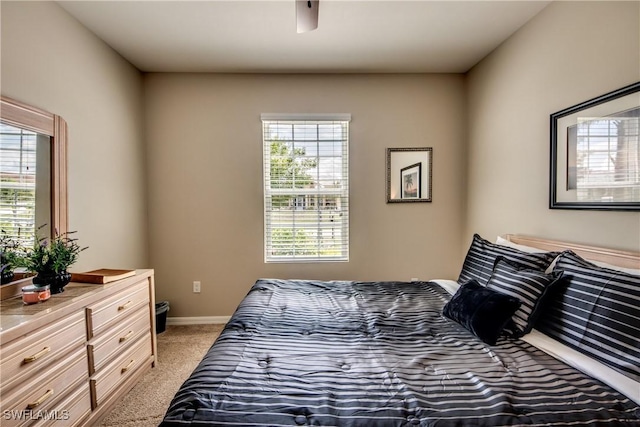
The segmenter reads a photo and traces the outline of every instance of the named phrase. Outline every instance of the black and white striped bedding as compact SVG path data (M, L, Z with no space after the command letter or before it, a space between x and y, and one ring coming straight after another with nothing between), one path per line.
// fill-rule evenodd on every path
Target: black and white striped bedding
M585 260L571 251L564 251L555 262L554 271L562 271L564 280L556 287L551 289L549 297L545 301L545 307L536 328L560 342L602 362L636 381L640 381L640 276L597 266Z
M577 370L568 366L521 340L501 338L495 346L488 346L457 324L441 316L443 306L451 296L436 283L360 282L331 282L259 280L252 288L212 348L174 397L161 426L225 426L229 425L282 426L310 425L333 426L445 426L556 425L561 426L640 425L640 408L626 397Z
M464 283L472 279L476 279L480 284L485 285L488 283L494 270L494 265L497 257L501 257L508 261L513 262L526 268L543 271L551 264L558 254L557 252L549 252L529 253L499 244L495 244L483 238L479 234L474 234L472 241L464 261L458 280L459 283Z

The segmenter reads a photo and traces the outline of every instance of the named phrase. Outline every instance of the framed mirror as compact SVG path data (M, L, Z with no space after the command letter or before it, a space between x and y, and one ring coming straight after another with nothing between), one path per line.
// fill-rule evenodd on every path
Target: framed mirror
M51 236L55 233L62 234L68 232L67 167L67 123L59 116L0 95L0 192L0 227L2 231L26 246L33 244L37 231L38 237ZM0 287L0 298L4 299L19 292L23 281L17 280Z
M551 115L551 124L550 209L627 210L640 210L640 81L630 85L562 110Z
M387 148L386 163L386 187L387 203L401 203L432 202L432 154L433 150L430 146L421 148Z

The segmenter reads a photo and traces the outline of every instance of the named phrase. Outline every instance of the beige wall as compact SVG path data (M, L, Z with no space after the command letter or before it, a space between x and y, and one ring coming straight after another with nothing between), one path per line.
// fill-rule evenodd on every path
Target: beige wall
M157 274L156 283L158 299L168 299L171 304L171 316L201 316L230 315L255 280L262 277L372 280L453 277L459 272L464 176L465 99L464 78L460 75L414 75L398 76L376 75L241 75L147 74L145 80L146 135L148 144L150 245L151 260ZM344 263L304 264L265 264L263 260L263 218L261 113L288 113L351 113L350 136L350 262ZM385 148L390 147L416 147L433 146L433 203L411 204L385 204ZM202 281L202 294L191 293L193 280Z
M15 2L1 1L1 94L61 115L69 124L69 223L71 230L76 230L81 244L89 246L73 269L82 270L102 267L123 268L148 266L144 145L142 134L142 78L138 71L53 2Z
M640 213L555 210L548 209L549 181L549 115L563 109L640 80L640 2L554 2L472 70L468 75L468 119L469 139L466 231L464 235L464 251L474 231L493 240L497 234L513 232L631 250L640 251Z
M91 249L83 253L77 268L154 266L157 276L157 298L171 301L171 316L206 316L229 315L257 277L376 280L445 277L455 277L473 231L492 239L498 234L516 232L640 251L640 213L548 210L549 114L640 79L639 8L638 2L554 2L466 75L248 75L148 74L142 79L139 72L52 2L2 2L1 93L61 115L69 122L70 226ZM305 264L263 264L262 161L259 114L263 112L351 112L351 259L349 263ZM433 146L434 150L433 204L385 204L385 147ZM191 293L191 282L202 281L202 294Z

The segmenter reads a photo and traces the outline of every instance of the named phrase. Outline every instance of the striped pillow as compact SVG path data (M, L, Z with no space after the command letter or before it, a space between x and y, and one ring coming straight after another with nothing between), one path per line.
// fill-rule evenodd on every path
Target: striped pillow
M640 381L640 276L600 267L586 261L572 251L566 251L559 256L554 270L564 270L563 280L550 291L536 328L559 341L608 365L636 381Z
M458 283L462 284L472 279L476 279L482 285L485 287L491 276L495 262L497 256L503 256L506 260L514 262L530 269L544 271L552 262L559 253L554 252L532 253L527 253L511 247L494 244L484 239L477 234L474 234L472 243L468 251L458 279Z
M508 261L501 256L497 256L493 272L486 287L517 298L523 303L513 316L513 325L507 328L516 339L530 332L539 311L540 304L546 291L562 276L562 271L555 271L549 274L536 270L528 269Z

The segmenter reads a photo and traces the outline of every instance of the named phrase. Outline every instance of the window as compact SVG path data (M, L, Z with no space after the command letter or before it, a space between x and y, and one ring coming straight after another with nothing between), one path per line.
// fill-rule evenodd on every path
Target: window
M36 213L36 152L37 134L32 132L0 123L0 229L9 236L17 240L24 246L31 246L34 240Z
M328 261L348 261L349 251L349 199L348 148L350 115L304 116L262 114L263 134L265 249L265 262Z

